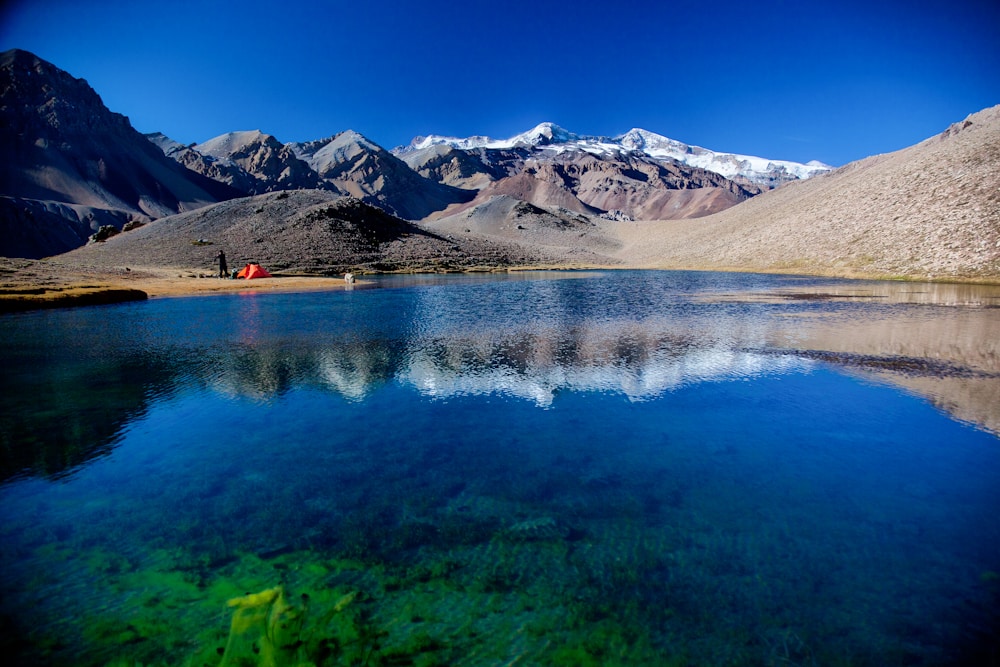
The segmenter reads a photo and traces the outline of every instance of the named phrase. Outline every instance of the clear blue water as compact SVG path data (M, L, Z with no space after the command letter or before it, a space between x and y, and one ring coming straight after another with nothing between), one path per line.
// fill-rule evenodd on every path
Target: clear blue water
M770 298L788 288L818 294L868 283L736 274L651 272L385 278L351 291L162 299L138 304L13 315L0 319L0 345L7 391L0 401L3 482L0 491L0 650L24 664L443 664L909 665L996 664L1000 649L1000 440L986 425L966 422L935 406L950 402L905 385L966 373L994 392L999 379L955 360L913 371L913 355L817 354L816 339L874 321L896 338L906 325L954 318L954 308L868 299ZM288 605L244 622L226 601L279 586ZM281 645L269 623L280 615L288 641Z

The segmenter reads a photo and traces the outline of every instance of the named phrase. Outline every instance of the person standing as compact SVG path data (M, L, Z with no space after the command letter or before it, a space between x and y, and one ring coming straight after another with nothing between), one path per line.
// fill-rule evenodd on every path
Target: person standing
M219 278L229 278L227 263L225 254L223 250L220 250L217 256L217 258L219 265Z

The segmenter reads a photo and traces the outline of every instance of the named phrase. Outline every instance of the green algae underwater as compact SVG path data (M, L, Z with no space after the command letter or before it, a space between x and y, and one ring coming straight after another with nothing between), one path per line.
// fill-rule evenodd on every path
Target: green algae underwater
M603 276L425 279L381 289L325 294L234 296L168 300L80 311L51 311L0 320L0 343L12 390L2 404L3 483L0 487L0 653L23 665L736 665L944 665L982 662L1000 647L999 441L994 433L954 418L899 383L956 380L964 387L996 387L997 378L973 358L918 364L897 349L826 353L813 342L861 325L891 332L892 345L915 326L970 321L948 345L989 346L972 324L992 330L997 311L852 300L760 299L757 294L809 284L805 279L634 272L626 289ZM846 282L815 286L824 293L857 286Z
M265 562L254 559L231 567L236 580L253 582L256 577L297 582L296 589L312 592L291 594L284 585L241 596L229 579L221 579L202 587L175 573L154 570L121 577L121 585L143 592L135 608L114 615L106 610L74 621L88 644L107 647L105 653L130 655L106 660L108 665L163 664L204 665L442 665L474 662L494 664L516 659L519 643L539 661L549 664L661 664L662 656L640 632L641 624L627 624L609 608L594 610L584 600L572 605L552 598L553 608L537 609L542 600L534 591L519 591L510 574L519 567L511 561L496 564L503 574L489 570L467 588L448 575L458 567L454 561L417 567L367 566L360 562L310 560L299 563L289 554ZM599 591L580 591L580 595L598 595ZM218 610L206 614L213 600ZM165 649L177 657L164 660ZM343 579L353 585L330 585Z

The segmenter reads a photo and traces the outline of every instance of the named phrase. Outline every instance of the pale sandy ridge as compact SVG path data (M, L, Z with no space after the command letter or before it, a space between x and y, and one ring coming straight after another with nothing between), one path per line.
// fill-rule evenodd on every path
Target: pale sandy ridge
M975 114L935 136L907 149L854 162L832 173L789 184L749 200L731 209L697 220L643 222L618 224L613 228L624 247L614 256L630 266L656 268L719 268L761 271L795 271L824 275L902 277L932 279L1000 279L1000 105Z

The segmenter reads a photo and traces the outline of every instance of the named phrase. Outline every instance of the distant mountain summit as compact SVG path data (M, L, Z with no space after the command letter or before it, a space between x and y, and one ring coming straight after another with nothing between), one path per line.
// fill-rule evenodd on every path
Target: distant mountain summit
M469 150L482 148L497 149L527 148L557 144L585 143L594 138L583 137L570 132L551 122L544 122L529 130L508 139L495 139L484 136L474 136L465 139L435 135L414 138L409 146L398 149L394 152L403 154L424 149L437 145L445 145L464 150Z
M546 122L508 139L497 139L481 136L458 138L433 135L415 138L410 145L396 150L397 154L404 155L425 150L434 146L447 146L461 150L489 149L496 150L520 148L538 149L548 152L574 151L606 156L621 156L629 153L640 154L653 159L675 161L685 165L708 170L733 180L769 189L790 181L804 179L833 170L829 166L814 160L806 164L714 151L680 142L646 130L635 128L619 136L610 138L575 134L551 122Z
M659 158L623 145L617 140L575 134L552 123L543 123L528 131L507 139L499 140L481 136L462 139L436 136L418 137L409 146L395 151L410 167L422 175L451 185L475 189L478 195L468 204L451 207L433 218L456 215L468 209L484 212L497 210L495 206L482 206L495 196L511 197L544 208L558 207L577 213L636 219L680 219L703 216L725 209L760 193L764 188L756 183L731 179L710 170L667 157Z
M0 55L0 207L0 256L40 257L65 251L82 244L103 224L120 227L131 219L144 221L220 201L240 194L216 181L196 174L168 159L127 121L126 117L108 110L96 92L82 79L78 79L30 53L14 49Z
M473 194L426 178L416 173L398 158L357 132L347 130L331 137L307 142L283 143L271 135L254 130L229 132L199 144L185 146L159 133L147 135L168 157L201 174L232 186L247 194L256 194L284 190L317 189L354 197L404 219L418 220L453 204L469 200Z
M249 176L250 186L242 189L251 194L257 194L275 190L312 189L320 187L320 179L310 166L300 159L289 146L282 144L274 136L255 130L246 132L231 132L194 146L194 150L206 157L228 167L239 167Z
M427 178L413 171L400 159L357 132L348 130L328 139L288 145L291 150L308 164L328 187L352 196L407 220L419 220L450 205L471 199L471 193Z

